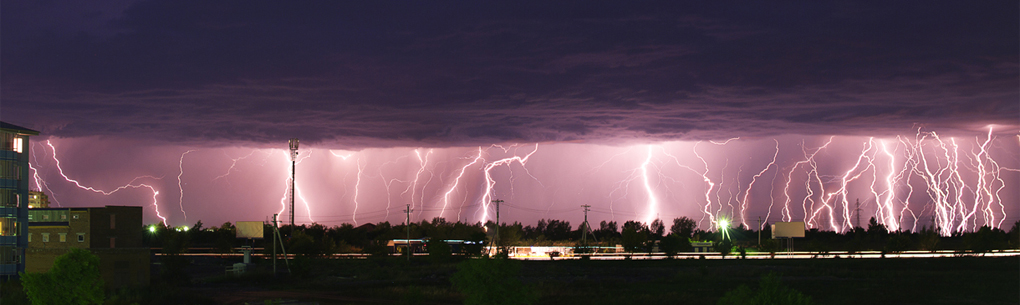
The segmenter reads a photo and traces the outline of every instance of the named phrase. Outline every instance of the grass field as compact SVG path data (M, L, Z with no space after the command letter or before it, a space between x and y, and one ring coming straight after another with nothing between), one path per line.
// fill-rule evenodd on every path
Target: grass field
M565 260L549 261L523 261L519 278L540 293L538 304L713 304L727 292L743 284L756 288L760 278L771 271L781 275L783 283L811 297L816 304L1020 304L1020 257L952 257L947 258L877 259L738 260L644 260L598 261ZM196 301L239 304L281 300L312 301L322 304L459 304L464 299L450 284L449 279L457 270L456 262L433 263L421 258L410 262L396 258L359 260L307 260L295 262L295 275L274 280L271 275L255 273L239 277L215 276L196 279L195 284L181 291Z

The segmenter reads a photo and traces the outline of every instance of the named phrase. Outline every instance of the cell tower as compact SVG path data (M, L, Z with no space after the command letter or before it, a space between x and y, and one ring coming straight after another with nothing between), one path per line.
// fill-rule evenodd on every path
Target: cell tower
M295 226L295 197L296 193L295 186L295 176L296 162L298 154L299 141L296 137L289 140L290 153L290 157L292 164L291 176L290 197L290 223L292 227Z

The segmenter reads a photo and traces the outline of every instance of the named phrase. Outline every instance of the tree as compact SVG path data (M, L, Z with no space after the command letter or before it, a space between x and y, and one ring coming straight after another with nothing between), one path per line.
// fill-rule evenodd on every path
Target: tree
M733 242L732 240L728 239L724 239L720 238L720 241L715 242L713 246L714 246L715 250L719 251L723 258L726 256L732 252Z
M655 219L651 224L649 228L650 229L651 237L653 237L657 239L663 237L665 233L665 227L663 221L660 219Z
M696 226L696 222L688 217L684 216L679 218L674 219L670 231L673 234L675 234L680 237L689 239L693 237L693 235Z
M619 237L619 233L617 223L613 221L608 222L604 220L599 223L600 225L598 231L596 231L596 235L601 239L608 239L615 238Z
M464 304L531 304L537 300L538 296L536 291L523 283L517 278L521 268L520 262L508 259L470 259L458 264L458 270L451 278L452 285L465 296Z
M103 304L105 295L104 286L99 269L99 258L87 250L79 248L72 248L66 253L57 258L50 272L42 273L32 273L22 274L22 282L26 293L33 304Z
M992 228L986 225L981 227L978 231L968 233L964 235L964 242L969 249L976 253L982 253L1005 248L1006 244L1007 234L999 228Z
M1009 247L1015 249L1020 248L1020 220L1017 220L1011 228L1008 234L1009 241L1008 244Z
M660 244L660 250L662 250L668 258L673 258L677 253L681 251L683 247L682 245L686 240L682 238L675 234L669 234L661 239ZM686 246L690 247L690 243L688 241Z
M649 231L645 225L639 222L633 221L628 221L623 224L624 226L621 239L623 248L628 252L636 252L642 249L648 239L648 231Z

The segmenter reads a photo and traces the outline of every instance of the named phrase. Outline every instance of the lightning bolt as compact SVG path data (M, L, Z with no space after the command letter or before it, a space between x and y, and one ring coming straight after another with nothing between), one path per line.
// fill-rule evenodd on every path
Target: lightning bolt
M142 183L134 183L138 180L144 178L161 179L153 176L142 176L136 177L126 184L116 188L111 191L106 191L83 185L77 180L69 178L64 172L57 157L57 153L55 148L51 141L47 139L47 144L53 152L52 156L59 173L65 180L72 183L80 189L86 190L102 194L107 196L128 188L148 188L153 194L153 206L157 217L160 218L165 226L167 225L167 220L159 213L159 209L157 197L159 193L153 186Z
M492 170L497 167L505 165L509 166L515 162L521 166L529 176L538 181L527 169L526 165L530 157L538 151L538 143L535 143L534 149L523 157L515 155L511 157L500 159L487 164L484 167L485 183L485 190L481 199L482 211L481 222L484 223L489 219L488 212L492 200L494 195L493 192L496 182L492 177ZM513 172L511 169L511 179L511 193L513 192L512 188L513 184ZM504 152L508 152L508 149L500 146L494 145L494 147L498 147L504 149Z
M414 152L418 160L419 164L419 168L416 173L413 181L401 195L402 196L410 190L411 196L411 205L412 207L416 204L414 201L416 197L420 177L427 169L429 157L434 150L430 149L426 152L424 158L418 149L415 149ZM419 202L420 206L418 209L420 215L424 205L423 198L422 196L422 200ZM421 190L424 194L424 185Z
M232 158L224 152L224 155L228 158L232 160L232 162L230 166L224 174L216 177L212 180L214 181L223 178L227 177L234 169L238 161L245 159L253 155L256 151L257 150L252 150L249 154L238 158Z
M289 174L285 180L285 189L283 197L281 199L281 209L278 213L278 215L283 215L283 213L286 209L290 193L291 178L294 174L291 166L288 166L288 172ZM306 209L309 221L314 223L309 205L307 201L301 194L300 189L295 182L294 187L294 195L296 198L300 198ZM306 159L310 158L312 154L312 150L307 150L307 154L301 155L300 154L296 161L295 166L299 164ZM289 151L284 151L283 154L288 164L290 161Z
M187 215L183 207L183 199L184 195L182 182L183 170L183 160L185 155L194 151L195 150L189 150L181 154L179 162L179 174L177 177L180 194L179 197L179 201L180 209L183 215L186 223L187 221Z
M789 171L786 176L786 183L784 189L784 195L786 199L783 206L782 211L783 219L793 219L790 215L790 205L792 201L792 197L790 194L790 186L793 181L793 175L797 169L806 165L812 169L807 171L807 178L805 181L805 190L807 194L804 201L804 210L806 214L809 209L806 207L809 200L812 201L812 210L814 205L812 197L813 193L811 186L812 176L819 182L821 188L821 181L817 174L817 167L814 159L817 154L828 146L833 141L834 137L829 137L829 140L809 154L803 142L801 144L802 152L804 156L804 160L796 162L791 166ZM765 223L769 221L773 207L771 203L765 219ZM805 224L810 227L814 226L810 220L805 220Z
M467 169L480 161L484 161L482 158L482 151L481 147L478 147L477 153L471 162L461 167L458 174L455 178L453 183L444 195L443 198L443 205L442 209L440 213L440 217L444 217L446 210L448 207L451 194L455 191L460 183L461 179L464 175ZM463 211L462 207L458 213L458 220L460 217L460 211Z
M29 167L33 174L33 179L35 183L37 188L41 191L45 188L47 194L49 194L49 198L60 207L62 206L57 199L54 193L44 179L42 179L37 168L33 167L30 161ZM32 160L38 160L35 154L36 150L34 148L32 151Z
M743 199L740 203L741 208L740 212L741 222L746 224L746 213L747 207L749 203L749 196L752 189L757 179L775 165L778 156L779 150L779 144L778 140L774 139L776 145L774 155L770 163L763 169L752 177L752 179L744 193Z
M358 199L363 170L366 166L361 164L359 157L356 161L358 167L357 180L355 187L355 192L353 200L354 204L354 209L352 217L352 220L356 226L360 225L356 219L359 205Z
M715 215L711 213L709 209L711 205L711 201L710 194L715 185L708 176L709 166L707 162L697 151L697 146L702 142L697 142L694 146L692 150L697 158L702 161L705 169L701 174L704 181L708 186L708 188L705 193L705 197L706 203L704 211L709 218L711 226L715 227L717 223Z
M650 144L647 148L647 154L645 160L641 166L641 170L645 189L647 196L647 201L646 205L648 208L648 212L643 223L650 224L653 222L659 209L659 203L652 186L651 185L648 168L652 160L652 147Z

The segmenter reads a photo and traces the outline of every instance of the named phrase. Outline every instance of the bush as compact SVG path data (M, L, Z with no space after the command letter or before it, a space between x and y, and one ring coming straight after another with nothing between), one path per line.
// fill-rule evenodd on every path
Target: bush
M87 250L78 248L73 248L57 258L50 272L42 273L23 273L21 278L25 292L32 304L103 304L105 296L102 279L99 270L99 258Z
M721 305L734 304L760 305L773 304L794 305L811 304L811 298L782 284L779 276L774 273L770 273L762 277L759 283L759 288L757 292L753 291L746 285L741 285L736 289L725 294L717 303Z
M465 296L464 304L531 304L537 300L538 294L530 287L522 283L517 277L521 269L520 262L507 259L470 259L459 264L458 271L451 278L452 285Z

